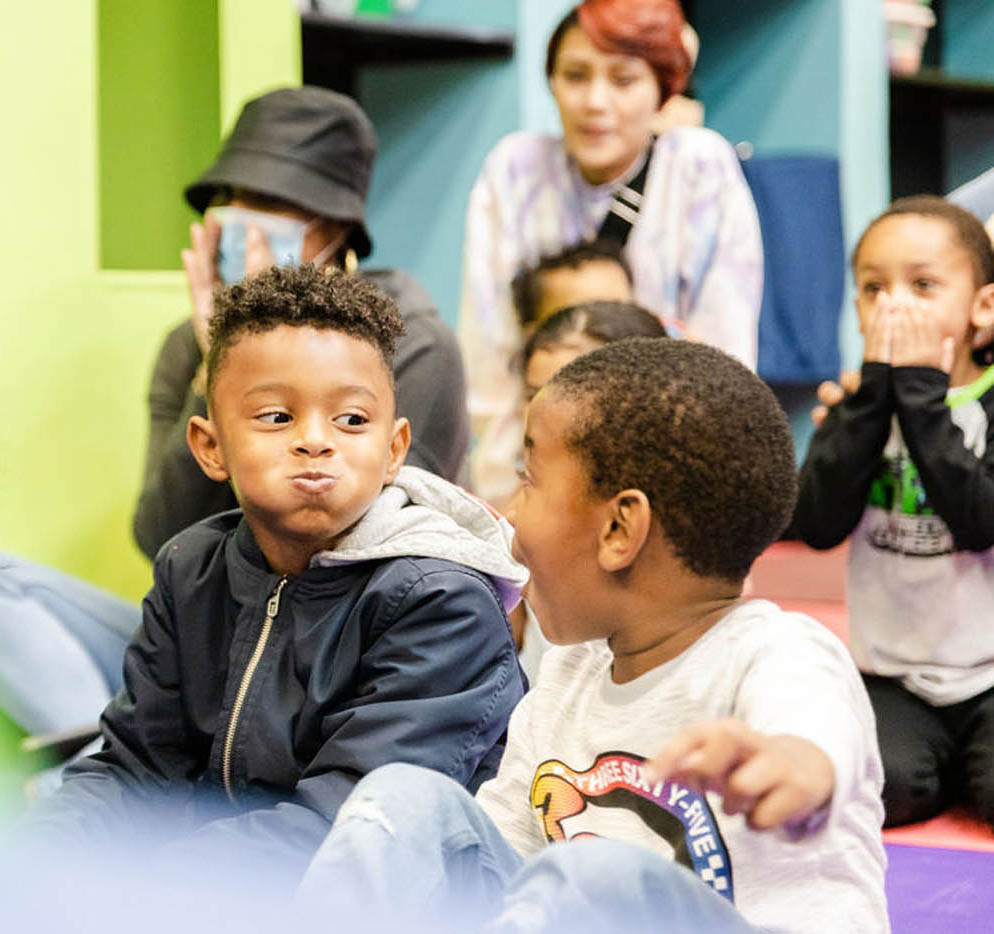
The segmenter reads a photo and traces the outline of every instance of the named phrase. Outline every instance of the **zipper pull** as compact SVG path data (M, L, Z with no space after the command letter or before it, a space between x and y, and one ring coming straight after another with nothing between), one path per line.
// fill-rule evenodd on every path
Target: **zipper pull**
M288 576L284 575L279 581L274 592L267 602L267 617L271 620L275 618L279 610L279 604L281 593L288 580Z

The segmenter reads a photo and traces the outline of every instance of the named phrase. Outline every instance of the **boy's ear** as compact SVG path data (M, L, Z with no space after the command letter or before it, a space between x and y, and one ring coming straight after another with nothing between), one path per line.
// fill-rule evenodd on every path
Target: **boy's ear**
M187 426L187 442L190 450L205 475L218 482L225 482L230 479L224 463L223 453L218 438L215 424L207 418L199 416L191 416Z
M973 343L975 348L987 346L994 338L994 283L988 283L980 288L975 295L971 312L971 321L976 331Z
M390 455L386 483L392 483L403 463L411 443L411 433L409 421L405 416L395 419L392 438L390 444Z
M622 570L632 565L640 553L650 533L653 517L649 499L643 491L629 488L615 495L607 505L607 514L598 537L598 562L603 571L614 572Z

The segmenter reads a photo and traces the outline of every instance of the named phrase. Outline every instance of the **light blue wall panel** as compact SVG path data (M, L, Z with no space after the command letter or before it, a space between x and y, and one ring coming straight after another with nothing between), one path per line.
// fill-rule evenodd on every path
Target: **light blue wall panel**
M755 0L749 3L733 3L728 0L696 0L694 24L701 37L701 50L695 76L695 87L706 108L706 123L734 143L748 139L758 152L793 151L837 152L839 135L838 80L839 70L839 0Z
M375 250L368 264L407 268L429 289L447 322L454 326L457 319L464 217L469 193L483 160L497 140L518 126L517 87L514 64L509 62L482 65L468 64L416 65L367 68L360 79L359 96L380 135L380 150L369 198L369 223Z
M890 191L888 127L889 123L889 78L882 50L885 46L885 29L881 10L878 6L869 7L865 0L839 0L841 61L839 97L840 101L840 161L844 228L849 254L868 222L887 206ZM847 273L848 290L840 325L840 352L843 368L857 368L862 356L862 341L852 300L853 294L851 278Z
M519 97L521 102L521 124L525 129L555 133L559 133L561 129L555 104L548 88L544 70L548 39L558 23L575 4L573 0L519 0L518 19L519 23L517 60L518 68Z
M943 45L942 58L944 70L953 76L988 81L994 80L994 3L989 0L945 0L941 9L942 20L941 24Z

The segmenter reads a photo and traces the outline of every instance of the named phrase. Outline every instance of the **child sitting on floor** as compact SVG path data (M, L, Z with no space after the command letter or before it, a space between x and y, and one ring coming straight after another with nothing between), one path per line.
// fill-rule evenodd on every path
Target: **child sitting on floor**
M300 898L347 910L447 917L456 930L502 912L497 931L750 930L886 932L880 766L870 706L854 665L840 641L816 622L765 601L741 599L742 582L756 556L776 538L792 513L796 487L792 441L786 421L769 389L741 364L716 349L689 342L640 338L616 342L576 359L553 376L527 409L524 479L508 510L516 531L512 550L532 572L525 592L549 640L560 645L545 654L538 683L515 709L499 774L472 798L461 788L428 771L390 765L360 781L308 871Z
M143 854L153 851L161 836L187 841L191 853L217 853L219 862L255 860L268 879L287 877L295 884L354 784L371 768L399 760L437 769L470 788L495 772L509 715L524 689L503 604L512 605L527 574L510 557L502 523L466 493L426 471L402 466L411 435L406 419L397 417L390 357L403 323L393 302L368 281L309 267L273 268L217 294L207 361L208 416L190 418L187 441L202 470L215 481L231 481L241 508L204 520L174 537L159 553L142 623L125 654L124 688L102 714L103 749L69 769L64 786L27 826L35 844L77 844L81 853L125 832L140 835ZM169 816L157 822L157 805Z
M530 402L547 381L564 365L581 355L611 342L630 337L667 337L667 331L655 316L640 306L627 302L594 301L563 308L543 320L525 343L521 357L525 401ZM548 645L533 614L528 612L523 600L510 616L521 665L531 682L536 678L541 657Z
M802 471L795 529L814 548L829 548L850 537L848 599L851 649L864 678L874 708L885 774L884 799L887 826L929 819L959 799L988 824L994 824L994 390L993 360L972 349L989 341L994 318L994 251L981 223L969 213L936 197L923 196L898 200L866 229L852 257L865 356L859 380L837 393L832 406L813 439Z

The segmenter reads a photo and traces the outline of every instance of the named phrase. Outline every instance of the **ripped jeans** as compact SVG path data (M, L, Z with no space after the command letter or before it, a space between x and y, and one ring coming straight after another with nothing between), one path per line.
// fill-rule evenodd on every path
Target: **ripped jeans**
M310 915L323 907L326 914L368 930L430 931L557 932L588 934L595 932L755 932L734 907L682 867L642 847L615 840L597 839L551 845L525 861L504 839L497 828L464 788L442 774L411 765L391 764L367 774L344 803L329 834L311 862L298 891L298 908Z

